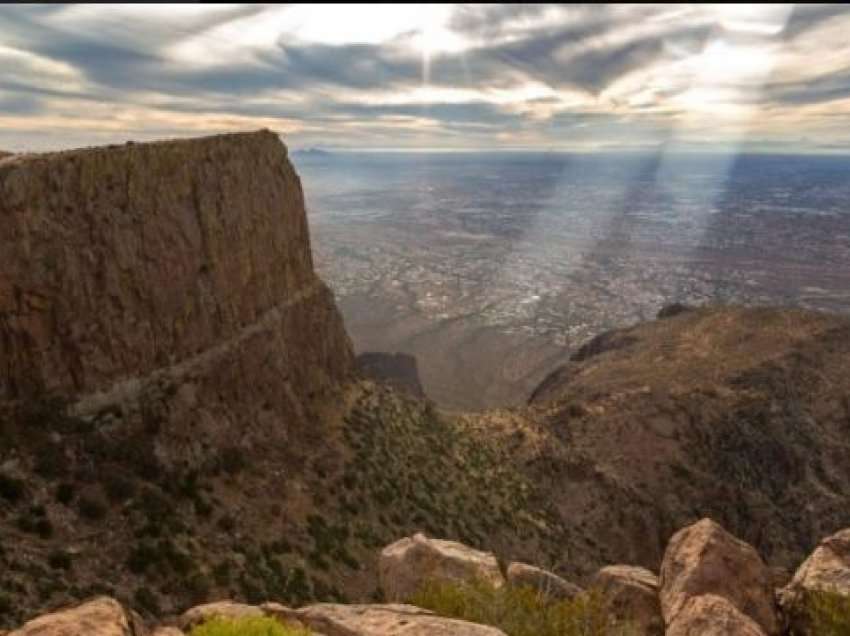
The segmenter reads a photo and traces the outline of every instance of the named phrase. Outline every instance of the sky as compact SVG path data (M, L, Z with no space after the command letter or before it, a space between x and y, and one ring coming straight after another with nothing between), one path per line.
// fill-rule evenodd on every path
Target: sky
M0 150L27 151L267 128L278 131L290 148L460 150L531 149L583 151L659 148L693 150L850 153L850 6L820 5L173 5L3 5L0 13Z

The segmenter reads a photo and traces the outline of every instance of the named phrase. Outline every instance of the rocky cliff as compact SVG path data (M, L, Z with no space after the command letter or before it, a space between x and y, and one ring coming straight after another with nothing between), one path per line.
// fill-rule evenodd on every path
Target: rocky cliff
M107 409L125 414L143 409L172 424L171 430L181 434L179 420L193 419L193 436L235 432L235 440L264 423L287 424L308 418L309 397L338 384L353 367L352 349L329 290L314 274L302 187L276 134L260 132L9 157L0 164L0 328L0 398L26 400L58 395L74 403L75 413L89 416Z

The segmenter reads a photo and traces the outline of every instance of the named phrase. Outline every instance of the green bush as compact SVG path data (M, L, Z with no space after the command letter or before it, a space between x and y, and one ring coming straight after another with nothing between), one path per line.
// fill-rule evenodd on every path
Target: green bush
M461 583L441 582L428 582L409 600L414 605L431 610L440 615L498 627L509 636L631 636L638 633L633 626L616 622L608 611L604 596L599 591L592 591L578 596L574 599L550 602L536 590L530 588L506 586L498 589L486 582Z
M832 592L822 591L815 593L809 593L806 600L808 627L807 633L815 634L819 636L847 636L850 632L850 597Z
M215 618L196 627L191 631L190 636L309 636L310 632L300 628L285 626L274 619L269 617L249 617L236 619Z

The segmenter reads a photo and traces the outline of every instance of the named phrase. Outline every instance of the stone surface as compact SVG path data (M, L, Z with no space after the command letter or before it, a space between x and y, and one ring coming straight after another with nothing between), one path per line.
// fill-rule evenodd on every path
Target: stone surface
M850 597L850 528L840 531L822 540L815 550L799 567L788 585L781 589L777 595L782 609L790 624L798 631L802 631L805 623L805 605L807 595L814 592L829 592Z
M158 627L152 632L151 636L185 636L184 632L179 629L175 627Z
M0 215L5 229L0 238L0 357L6 366L0 380L0 399L46 390L77 396L115 389L117 383L146 376L243 337L252 326L261 326L270 336L269 346L306 349L310 340L316 364L330 377L349 370L352 360L350 347L338 319L332 333L322 333L325 324L312 325L317 342L302 337L308 323L287 325L283 315L328 298L314 272L301 184L277 135L262 131L194 139L124 145L12 157L0 165Z
M75 607L61 610L43 615L28 622L18 629L10 632L11 636L145 636L139 625L132 626L134 622L118 601L105 597L100 597Z
M318 604L295 610L279 607L276 612L269 609L268 613L284 620L297 619L309 628L327 636L504 636L504 632L496 628L437 616L432 612L414 606L397 604L366 605Z
M213 618L238 618L263 616L264 612L260 607L232 601L226 600L201 605L191 608L182 614L177 622L180 629L186 631Z
M661 613L659 597L659 578L647 569L635 566L623 565L612 565L601 568L592 579L591 586L598 589L604 593L612 613L620 620L626 620L637 626L641 634L649 636L661 636L664 632L664 623Z
M679 530L670 540L662 562L660 578L660 598L663 618L669 627L691 598L711 593L726 598L744 614L754 619L769 636L778 633L779 625L774 604L774 597L769 570L753 547L729 534L717 523L708 518Z
M666 631L666 636L765 636L765 633L758 624L749 617L739 611L737 607L725 598L710 594L690 597Z
M530 587L553 599L572 599L583 591L582 588L549 571L523 563L513 562L508 566L506 574L507 583L513 586L522 587L520 586Z
M284 436L287 428L312 426L325 394L336 389L354 370L353 350L330 291L314 272L301 183L277 134L260 132L9 157L0 164L0 214L4 229L0 237L0 398L35 398L46 392L66 398L74 414L90 419L120 412L120 434L145 437L145 422L158 421L161 437L155 441L157 461L165 467L199 465L227 446L245 448Z
M391 601L407 601L426 581L437 580L446 581L469 581L477 579L489 582L498 587L504 583L504 579L499 568L497 560L493 554L476 550L460 543L428 538L424 534L418 533L412 537L406 537L387 546L382 550L379 559L379 581L386 598Z

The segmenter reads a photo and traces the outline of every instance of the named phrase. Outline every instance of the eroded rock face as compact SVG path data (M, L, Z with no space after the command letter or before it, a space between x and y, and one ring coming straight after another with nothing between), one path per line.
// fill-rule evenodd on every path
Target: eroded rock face
M132 618L116 600L105 597L100 597L75 607L43 615L28 622L18 629L11 632L9 636L143 636L147 633L136 620Z
M670 540L662 562L660 578L660 598L663 617L669 629L687 603L694 597L711 594L725 598L741 612L754 620L769 636L778 633L779 626L775 610L769 570L753 547L727 533L721 526L709 519L704 519L677 532Z
M807 596L812 593L827 592L850 597L850 528L839 531L823 540L816 549L799 567L789 584L778 593L779 602L792 627L801 634L805 629Z
M429 538L420 533L411 537L406 537L384 548L379 556L379 579L386 598L391 601L407 601L427 581L465 581L480 580L488 582L498 587L505 583L494 554L476 550L460 543Z
M664 632L664 623L661 613L659 597L659 578L646 568L624 565L612 565L601 568L592 579L592 586L598 589L605 595L611 611L618 620L630 622L638 628L640 634L648 636L661 636Z
M165 438L157 441L157 458L167 464L195 465L210 458L209 438L219 447L259 443L280 432L282 426L310 425L315 397L335 387L353 370L353 350L330 291L314 273L301 184L277 135L269 131L11 157L0 164L0 334L0 400L59 394L71 402L74 413L88 418L118 411L123 421L115 428L128 434L156 420Z
M267 610L269 614L285 620L296 619L311 629L326 636L505 636L501 630L490 626L481 625L459 620L440 617L429 611L414 606L397 604L369 605L318 604L297 610L289 610L281 607L275 612Z
M513 562L508 566L506 574L507 583L512 586L533 588L549 598L554 599L572 599L583 591L582 588L549 571L523 563Z
M666 631L666 636L765 636L765 633L758 624L749 617L741 612L736 606L727 599L713 594L707 594L689 598Z
M196 626L214 618L227 618L232 619L250 617L260 617L265 614L259 607L251 605L226 600L201 605L191 608L182 614L177 622L180 629L189 631Z
M108 390L117 382L146 375L189 359L244 334L246 329L268 320L268 332L282 331L281 319L272 312L286 313L323 296L324 289L313 270L301 184L277 135L262 131L195 139L103 147L37 155L25 155L3 163L0 173L0 212L5 230L0 238L0 354L6 366L0 380L0 397L16 397L41 389L76 395ZM324 338L325 371L333 375L349 368L350 352L341 333Z

